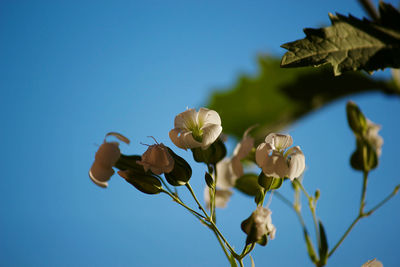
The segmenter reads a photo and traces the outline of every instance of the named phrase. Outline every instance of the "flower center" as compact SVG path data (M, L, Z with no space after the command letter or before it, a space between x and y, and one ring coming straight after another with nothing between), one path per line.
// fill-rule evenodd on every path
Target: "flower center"
M192 135L193 137L196 141L201 143L202 142L203 130L201 129L203 125L203 123L201 122L197 123L191 120L185 123L186 128L192 132Z

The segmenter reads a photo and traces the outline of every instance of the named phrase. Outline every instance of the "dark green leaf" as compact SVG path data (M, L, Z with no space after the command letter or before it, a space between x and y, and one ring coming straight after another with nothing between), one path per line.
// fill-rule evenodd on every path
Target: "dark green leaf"
M365 70L369 72L389 67L394 68L400 68L400 34L399 27L400 13L389 4L381 4L380 13L380 22L373 22L366 19L361 20L350 15L347 17L339 14L335 15L329 14L333 26L317 29L306 28L304 31L306 38L282 45L283 48L289 50L283 57L281 63L282 67L318 66L329 63L333 66L334 74L339 76L343 71L356 70Z
M246 194L250 196L256 196L260 193L261 189L260 185L258 183L258 176L255 174L246 174L236 180L235 184L235 188L242 192L242 193Z
M214 181L211 175L207 172L205 174L205 179L206 183L209 188L214 188L215 186Z
M256 143L263 141L267 133L278 131L305 115L339 98L352 94L374 90L378 90L392 93L396 91L395 86L381 80L375 80L362 73L352 72L336 77L326 68L307 68L283 69L279 67L279 60L267 56L259 57L259 73L256 77L242 76L230 90L224 90L214 93L209 103L209 108L217 111L220 115L225 133L234 135L238 138L242 137L244 131L249 127L256 124L261 125L252 131L252 136L256 138Z
M325 266L328 258L328 243L325 231L323 225L321 221L319 221L319 229L321 246L319 248L319 258L320 266Z

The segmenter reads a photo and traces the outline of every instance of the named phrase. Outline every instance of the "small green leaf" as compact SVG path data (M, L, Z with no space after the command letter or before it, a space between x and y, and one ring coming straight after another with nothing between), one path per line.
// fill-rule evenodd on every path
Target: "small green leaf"
M211 175L207 172L205 174L205 180L208 187L212 189L215 187L215 184L213 179Z
M400 12L394 8L389 4L381 4L380 13L380 21L373 22L366 19L361 20L352 16L335 15L329 14L333 26L317 29L304 29L306 38L282 45L283 48L290 50L282 57L281 66L285 67L318 66L328 63L332 65L334 70L334 75L340 75L342 72L352 70L364 70L368 72L389 67L394 68L400 68L400 32L398 24L400 20Z
M305 229L304 228L303 234L304 232L304 237L306 242L308 254L310 258L313 263L317 263L318 260L312 243L310 238L309 235Z
M326 265L328 257L328 243L325 231L323 225L321 221L319 221L319 229L321 246L319 248L319 260L320 266L322 266Z
M242 192L242 193L246 194L250 196L257 196L261 190L262 189L258 183L258 176L255 174L245 174L236 180L235 184L235 188Z

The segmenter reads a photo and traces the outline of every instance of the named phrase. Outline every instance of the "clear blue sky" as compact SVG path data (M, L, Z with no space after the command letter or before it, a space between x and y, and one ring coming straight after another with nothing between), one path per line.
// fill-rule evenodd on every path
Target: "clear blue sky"
M256 55L267 53L279 56L284 52L279 45L303 37L302 28L329 24L328 12L350 13L360 17L363 13L356 1L140 1L4 1L0 1L0 111L2 150L1 156L0 215L0 266L227 266L227 262L212 233L164 195L148 196L139 192L115 175L106 190L96 187L90 180L87 174L98 146L108 131L119 131L132 140L131 146L120 146L125 154L142 154L146 149L140 142L149 142L149 134L173 148L167 132L173 128L173 117L188 107L199 107L205 104L214 88L225 88L233 84L240 73L256 74ZM319 216L323 220L332 246L356 215L362 177L348 166L348 160L354 146L353 136L347 128L344 99L326 107L293 125L288 131L305 152L307 167L303 184L311 191L320 188ZM369 259L378 258L386 267L397 266L400 231L399 195L372 216L362 221L330 260L328 266L359 266ZM379 169L371 173L367 202L369 208L389 193L400 180L398 168L399 99L375 93L351 97L372 120L383 125L382 134L385 140ZM275 197L271 205L273 221L278 230L276 238L265 247L257 247L252 254L257 266L312 266L308 259L300 227L293 213ZM242 248L245 236L240 229L240 223L254 208L253 200L236 192L227 209L219 211L219 222L224 233L238 249ZM203 166L196 165L191 183L200 196L203 191ZM291 188L286 184L281 191L291 198ZM174 148L176 152L188 159L191 153ZM307 211L307 222L312 225Z

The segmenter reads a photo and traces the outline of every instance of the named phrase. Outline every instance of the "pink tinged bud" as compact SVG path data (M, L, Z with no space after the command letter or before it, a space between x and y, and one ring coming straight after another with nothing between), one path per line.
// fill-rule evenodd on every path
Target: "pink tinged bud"
M168 173L172 171L174 167L174 160L168 151L167 147L162 144L157 144L149 146L147 150L142 156L142 160L137 162L138 164L142 165L146 172L150 169L152 173L159 175L163 173Z

